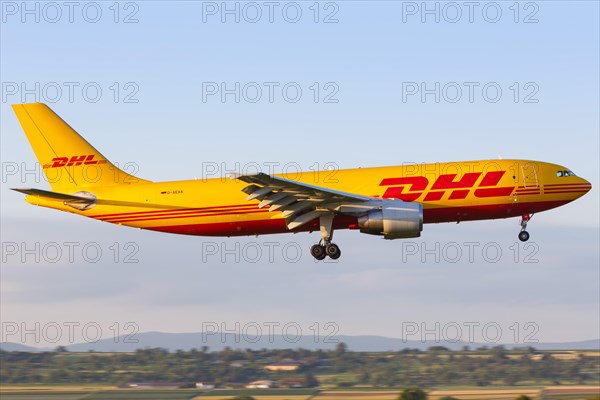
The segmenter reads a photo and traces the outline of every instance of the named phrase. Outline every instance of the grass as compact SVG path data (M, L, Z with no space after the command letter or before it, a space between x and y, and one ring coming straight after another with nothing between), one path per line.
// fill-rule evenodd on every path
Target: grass
M327 390L305 389L218 389L205 392L195 389L117 389L98 386L30 386L0 386L0 399L5 400L189 400L227 400L238 395L249 395L258 400L334 400L338 399L365 400L396 400L401 389L367 389L357 390L352 388ZM577 386L542 387L538 386L498 386L482 388L478 387L448 387L438 388L429 393L429 400L438 400L445 396L451 396L462 400L499 399L514 399L520 394L525 394L534 399L539 399L544 391L544 399L559 400L567 400L584 399L599 391L598 386ZM559 390L584 390L577 393L552 393L552 389Z
M47 392L43 393L35 392L16 392L12 393L0 392L0 398L3 400L77 400L86 398L89 393L64 392L60 392L56 391L51 393Z
M202 394L201 397L227 396L231 397L239 395L262 396L267 396L272 399L272 396L310 396L319 392L319 390L313 389L216 389Z
M168 400L191 399L196 397L201 393L197 390L174 389L170 390L165 390L149 389L139 390L125 389L121 390L105 391L94 393L89 396L85 397L85 400L119 400L123 399L130 400Z
M299 396L287 395L253 395L254 399L259 400L308 400L314 397L311 395L303 395ZM234 396L218 396L216 397L208 397L212 400L229 400ZM201 400L207 398L206 396L200 396L193 399L194 400Z

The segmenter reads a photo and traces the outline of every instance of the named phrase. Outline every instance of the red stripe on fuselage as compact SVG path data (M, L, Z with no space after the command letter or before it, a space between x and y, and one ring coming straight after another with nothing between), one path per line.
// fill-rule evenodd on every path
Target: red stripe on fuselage
M217 212L209 213L205 212L199 213L186 213L182 215L153 216L140 219L125 219L110 221L106 221L112 223L135 222L147 221L156 220L166 220L186 218L194 218L203 217L220 216L240 214L261 213L269 212L269 209L262 209L254 208L252 209L242 210L238 210L226 212Z
M272 219L249 221L196 224L165 226L160 226L148 228L152 230L169 233L205 236L246 236L264 234L270 234L294 232L319 231L319 227L318 220L314 220L291 231L287 229L285 219L281 218L279 219ZM333 229L349 229L353 226L357 226L357 218L345 216L335 217L333 224Z
M96 215L92 217L102 219L106 217L122 217L132 215L144 215L157 213L170 212L175 212L209 210L213 210L226 209L238 207L244 207L248 206L247 202L246 204L231 205L223 206L218 206L195 208L183 208L163 209L151 211L132 212L126 213L120 213L106 214Z
M546 194L556 194L575 193L587 193L589 189L573 190L564 189L562 190L549 190L547 189L543 191Z
M543 186L546 187L557 187L574 186L578 186L591 187L591 184L587 183L574 183L570 184L547 184Z
M424 209L424 223L435 223L507 218L536 213L558 207L567 203L572 200L562 200L560 201L526 202L477 206L453 207L436 208L432 207ZM243 236L263 234L285 233L290 232L285 225L285 218L244 221L201 224L189 224L149 227L145 229L171 233L205 236ZM357 225L357 219L353 217L342 216L334 218L334 229L355 229ZM293 232L312 231L320 229L316 219L294 230Z
M239 207L234 209L232 208L225 210L217 210L211 209L211 210L176 212L164 212L142 215L130 215L118 216L102 219L107 222L118 222L155 219L157 219L153 217L169 218L178 216L193 215L201 216L206 215L231 214L240 211L257 210L256 205L246 205L248 206Z

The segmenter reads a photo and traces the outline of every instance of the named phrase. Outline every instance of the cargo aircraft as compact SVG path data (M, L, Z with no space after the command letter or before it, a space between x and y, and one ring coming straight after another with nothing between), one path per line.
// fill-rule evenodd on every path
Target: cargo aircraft
M26 201L32 204L69 212L106 222L163 232L205 236L236 236L308 231L320 231L320 241L311 247L311 255L319 260L340 258L341 250L332 240L334 229L356 229L363 233L381 236L386 239L416 238L421 235L424 223L456 222L521 217L519 239L526 242L529 238L526 226L533 214L562 206L582 196L591 189L591 184L564 166L539 161L521 160L488 160L351 169L282 175L260 173L231 175L228 180L223 178L160 182L154 182L136 177L118 168L108 160L47 106L41 103L13 105L14 110L51 187L52 191L29 188L13 189L26 194Z

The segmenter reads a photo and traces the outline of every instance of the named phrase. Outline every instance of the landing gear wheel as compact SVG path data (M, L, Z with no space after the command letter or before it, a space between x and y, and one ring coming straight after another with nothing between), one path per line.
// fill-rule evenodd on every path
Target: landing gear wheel
M523 242L529 241L528 240L530 236L528 232L526 231L527 225L533 215L534 214L523 214L520 222L521 228L521 230L518 236L519 240Z
M528 241L528 240L530 236L528 232L524 230L520 232L518 236L520 241L524 242Z
M319 218L319 229L321 238L318 244L313 245L310 251L314 258L318 260L322 260L327 256L334 260L338 259L341 255L341 251L337 245L331 242L333 235L333 230L334 212L323 212Z
M339 247L335 244L331 243L327 245L325 249L327 254L330 258L334 260L338 259L341 255L341 251Z
M311 247L310 251L312 256L317 260L323 260L326 256L326 248L320 244L316 244Z

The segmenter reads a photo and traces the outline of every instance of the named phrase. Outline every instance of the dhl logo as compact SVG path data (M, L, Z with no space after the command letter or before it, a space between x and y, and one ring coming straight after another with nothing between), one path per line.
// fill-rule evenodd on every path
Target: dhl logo
M465 173L461 178L457 180L457 174L450 174L440 175L431 186L430 191L426 191L429 185L429 180L425 177L421 176L394 178L387 178L382 180L379 186L389 186L381 197L386 198L394 198L409 202L415 201L425 193L424 201L436 201L441 200L446 193L449 192L448 200L458 200L465 199L469 194L482 174L481 172ZM492 171L486 173L474 190L474 195L479 198L483 198L503 196L510 196L514 190L513 186L496 187L506 172L507 171Z
M88 165L103 164L108 161L104 159L102 160L94 160L95 155L86 155L66 157L57 157L52 159L52 162L44 165L42 169L53 168L68 167L73 166Z

